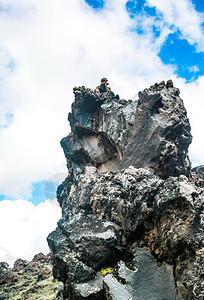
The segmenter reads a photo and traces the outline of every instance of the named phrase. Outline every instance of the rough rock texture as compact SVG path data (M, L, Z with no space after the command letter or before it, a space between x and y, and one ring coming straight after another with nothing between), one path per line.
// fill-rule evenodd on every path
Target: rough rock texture
M124 299L143 300L204 299L203 269L204 255L203 225L204 215L203 211L204 195L203 185L199 184L200 173L190 172L190 164L187 153L191 140L190 127L182 101L179 97L179 90L173 87L172 81L151 86L139 94L139 101L134 102L130 100L110 101L107 94L99 96L84 87L74 89L75 99L69 119L73 132L61 142L67 161L69 176L58 188L57 195L62 211L62 217L56 230L48 236L48 243L53 255L53 269L54 277L64 282L64 298L69 300L92 299L108 299L117 300Z
M52 262L51 255L45 255L41 253L35 255L32 261L30 261L19 259L15 262L13 268L9 268L8 264L4 262L0 262L0 299L19 300L29 299L32 300L55 300L53 299L62 300L63 298L63 284L53 278L52 271Z
M74 88L75 101L72 105L72 113L69 113L68 120L69 120L72 131L68 136L64 138L61 142L67 161L67 165L70 172L75 178L77 174L82 173L85 165L90 164L96 166L100 172L109 170L118 169L119 164L117 163L121 160L124 148L132 132L136 108L137 107L136 102L123 100L119 100L117 103L114 101L109 101L108 93L104 93L99 96L89 89L83 88Z
M145 90L139 93L139 105L136 114L133 135L125 149L125 153L120 167L125 168L132 165L137 168L143 167L151 170L156 174L163 178L166 178L170 176L179 176L180 174L189 175L190 171L190 163L187 155L188 147L192 139L190 132L190 126L185 109L183 105L183 102L179 96L180 92L178 88L173 87L173 83L169 80L165 86L165 82L161 82L160 84L156 84Z
M202 165L197 167L196 167L192 169L191 176L191 181L194 182L197 186L204 187L204 165Z
M192 172L196 173L201 179L204 179L204 165L203 165L196 167L192 169Z

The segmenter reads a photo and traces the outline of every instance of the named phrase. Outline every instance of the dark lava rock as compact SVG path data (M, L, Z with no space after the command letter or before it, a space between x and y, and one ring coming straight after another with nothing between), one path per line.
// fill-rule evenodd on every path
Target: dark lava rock
M104 93L99 96L89 89L84 87L78 88L74 88L75 100L72 106L72 111L68 117L72 131L67 137L63 138L61 142L65 155L69 172L75 177L84 171L84 167L89 164L95 166L99 171L116 170L122 157L124 147L129 137L132 133L135 112L138 103L133 101L120 100L116 102L110 100L107 93ZM87 105L87 98L91 104L94 109L90 109Z
M146 299L157 300L169 300L173 299L177 300L182 299L176 292L173 271L173 266L164 263L159 266L156 260L150 253L147 248L137 248L137 269L134 271L127 268L124 262L120 261L120 268L118 272L118 279L114 276L110 274L104 278L106 293L110 298L116 300L133 299L148 300ZM121 277L123 278L125 283L121 283Z
M58 188L57 193L58 202L62 208L62 217L59 221L57 229L48 235L48 243L53 255L53 275L64 283L63 296L73 300L87 299L138 300L169 300L178 299L200 300L204 298L203 280L204 246L203 212L204 200L204 188L195 178L202 179L202 168L191 171L188 155L188 147L191 141L190 126L183 103L179 96L179 90L173 86L173 81L154 85L140 93L138 101L125 100L111 101L106 93L99 95L84 87L74 89L75 98L69 118L72 132L61 141L70 174Z
M45 255L41 252L39 253L34 256L32 261L35 262L45 262L47 259L46 255Z
M190 162L187 154L189 145L192 141L192 137L190 131L190 125L183 102L179 96L179 90L172 85L161 83L161 84L157 84L139 93L139 102L140 104L136 112L133 134L128 144L125 149L124 155L121 164L121 168L126 168L131 165L137 168L145 168L149 169L161 177L165 179L170 176L178 176L181 174L188 176L190 173Z
M9 265L5 262L0 262L0 285L2 285L6 283L9 283L15 281L15 277L14 275L9 268Z
M28 261L26 260L25 260L20 259L16 260L14 264L13 271L20 272L28 265Z
M202 165L200 166L194 167L191 171L191 181L195 183L197 186L204 187L204 166Z
M194 173L198 174L199 177L204 180L204 165L203 165L196 167L192 169L192 172L196 172Z

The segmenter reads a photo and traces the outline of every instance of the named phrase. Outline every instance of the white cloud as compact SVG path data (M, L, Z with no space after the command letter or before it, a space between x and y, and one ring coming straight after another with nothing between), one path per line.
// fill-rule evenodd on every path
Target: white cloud
M46 239L49 233L56 228L57 222L61 216L61 209L57 206L55 202L47 201L36 206L25 200L17 200L15 201L5 200L0 202L0 225L1 229L0 244L0 261L5 261L12 265L16 259L20 258L30 260L34 257L33 256L41 251L46 255L49 251Z
M190 0L171 0L167 1L159 0L147 0L148 5L155 7L163 14L164 19L168 24L176 26L180 30L182 34L183 38L187 39L190 44L197 44L197 51L204 51L204 37L202 28L203 20L203 13L196 11L194 6Z
M202 130L203 130L203 118L204 104L203 100L204 90L204 75L197 80L193 82L189 83L185 83L185 80L177 78L174 81L175 85L180 89L181 93L181 97L184 101L185 106L187 111L187 115L190 121L191 127L191 132L193 137L193 141L189 148L190 157L192 161L192 166L204 164L204 155L203 151L204 147L204 142Z
M200 71L199 67L195 65L195 66L188 67L188 69L190 72L194 72L195 73Z

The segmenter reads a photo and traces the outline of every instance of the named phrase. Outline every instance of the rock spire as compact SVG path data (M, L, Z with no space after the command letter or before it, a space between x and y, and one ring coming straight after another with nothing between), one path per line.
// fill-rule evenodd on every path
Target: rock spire
M58 187L57 194L58 201L62 209L62 217L59 221L57 229L48 235L48 243L53 255L53 275L64 283L64 299L76 300L85 299L111 300L138 299L142 300L151 299L164 300L181 299L191 299L200 300L204 298L203 283L203 267L204 257L203 224L204 216L203 211L204 193L202 177L202 168L191 173L190 162L188 156L188 147L192 139L189 122L183 102L179 96L179 90L173 86L173 82L169 80L152 86L139 93L138 101L123 100L116 101L109 99L108 93L97 95L90 89L83 87L74 88L75 100L72 105L72 110L68 117L72 132L61 141L67 163L69 174L63 183Z

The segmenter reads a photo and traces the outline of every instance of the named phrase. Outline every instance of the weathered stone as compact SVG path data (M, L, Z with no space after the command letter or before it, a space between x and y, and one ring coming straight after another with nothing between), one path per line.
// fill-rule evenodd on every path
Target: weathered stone
M46 255L40 253L35 256L31 262L25 260L19 259L15 262L13 268L9 268L8 264L4 263L0 263L0 265L4 270L3 274L0 268L0 278L4 273L4 281L1 281L0 288L0 299L25 300L25 299L38 300L46 300L50 299L63 300L63 295L62 284L55 280L52 275L52 258L50 254ZM5 274L5 269L7 271Z
M131 300L133 299L131 293L115 278L111 275L110 274L106 276L104 280L106 292L106 299L111 300L122 300L124 299Z
M105 292L103 289L103 277L101 273L102 272L98 272L93 280L91 280L85 283L75 284L74 288L74 293L75 297L77 296L76 300L77 299L79 300L82 299L89 299L104 300L105 298Z
M192 172L194 172L199 175L200 178L204 180L204 165L200 165L202 166L194 167L192 170Z
M190 126L183 103L179 96L179 90L173 86L173 82L169 80L152 86L140 93L138 101L122 100L116 102L109 99L107 93L99 95L84 87L74 89L75 98L69 118L72 131L61 143L67 160L69 175L57 189L57 197L62 209L62 217L56 230L48 236L48 243L53 255L53 275L64 283L64 297L74 300L87 299L99 299L166 300L178 299L199 300L203 299L203 250L204 244L203 219L204 191L201 183L202 172L197 169L190 173L190 163L188 157L188 147L191 141Z
M68 278L65 272L59 279L64 281L68 280L72 282L85 282L94 278L96 274L95 270L99 270L103 265L107 265L117 260L118 255L120 251L116 235L117 226L108 222L98 219L92 215L87 215L80 213L69 220L65 219L61 219L58 224L58 232L51 233L48 237L48 243L54 254L54 260L55 270L57 278L62 275L61 268L68 268ZM59 260L63 261L63 263L59 264ZM55 253L56 255L56 264L55 261ZM56 234L58 238L56 239Z
M191 178L190 178L192 182L194 182L197 186L202 187L204 187L204 166L202 165L200 166L194 167L191 171Z
M169 265L165 263L159 266L156 260L150 253L148 249L142 248L138 248L136 256L137 266L136 270L131 270L127 268L123 262L119 262L122 266L123 270L119 270L119 278L118 280L111 275L106 276L104 280L108 296L107 299L115 300L132 299L137 299L144 300L148 299L155 300L163 300L182 299L177 295L175 287L173 271L173 266ZM122 275L124 283L119 282Z
M180 268L181 254L185 252L184 259L187 270L189 265L194 277L194 284L198 285L202 277L201 266L193 267L200 256L196 254L202 247L202 240L203 232L197 223L202 217L203 196L196 187L191 184L185 176L170 178L165 181L160 179L143 169L136 169L132 167L120 172L110 172L99 174L93 169L89 175L80 175L67 194L67 185L61 189L60 197L64 199L63 209L64 217L58 224L59 228L48 237L48 242L57 258L62 251L65 256L71 250L74 257L97 271L103 266L116 265L119 259L126 259L127 263L133 268L138 264L134 259L134 252L131 244L134 240L137 246L147 244L159 262L166 262L174 266L176 270ZM87 278L78 273L78 277L71 277L72 271L67 271L66 263L58 273L64 274L64 278L60 277L70 289L70 282L74 283L80 280L88 281L92 278ZM179 275L178 280L182 282L186 275L178 271ZM183 287L178 287L179 294L184 294ZM185 289L185 297L191 292L189 286L189 290ZM60 265L58 260L53 269L57 269ZM69 265L72 260L68 254ZM178 278L175 273L174 281ZM74 265L78 264L75 258ZM50 244L51 239L54 244ZM96 273L92 273L93 278Z
M137 103L133 101L119 100L118 102L112 101L108 98L108 94L104 93L99 96L89 89L84 87L74 88L75 101L72 105L72 113L69 113L68 119L73 133L62 139L61 144L64 151L70 173L76 176L84 171L84 167L88 164L91 164L96 167L101 172L109 170L116 170L122 157L124 147L129 137L132 133L132 130Z
M14 271L19 272L23 270L28 264L28 261L26 260L19 259L15 261L13 269Z
M41 280L42 280L46 279L50 277L52 273L52 269L47 267L46 267L42 269L43 270L39 272L38 277L38 281Z
M35 261L39 262L43 262L47 260L47 257L41 252L39 253L34 256L32 261L35 262Z
M9 265L5 262L0 262L0 285L11 282L13 282L15 277L14 275L9 268Z
M128 144L125 149L124 155L121 164L121 168L126 168L131 165L137 168L145 168L149 169L162 178L166 178L170 176L179 176L180 174L189 175L190 173L190 162L187 154L189 144L191 143L192 137L190 133L190 125L183 102L179 96L179 90L173 87L172 83L166 85L162 84L157 84L139 93L139 106L136 113L133 134Z

